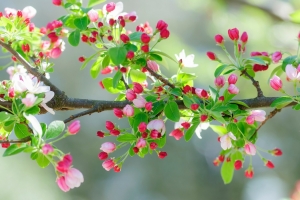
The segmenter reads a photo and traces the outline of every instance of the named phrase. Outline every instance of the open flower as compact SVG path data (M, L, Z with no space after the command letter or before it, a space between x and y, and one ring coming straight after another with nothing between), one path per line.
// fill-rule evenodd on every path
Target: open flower
M263 110L253 110L249 113L251 114L246 118L246 122L249 124L253 124L255 120L256 121L262 122L264 121L266 117L265 118L266 112Z
M220 137L220 141L222 149L225 150L230 149L232 146L231 140L236 140L236 137L232 134L234 133L230 132Z
M290 64L289 63L286 67L286 69L285 69L288 80L294 81L296 80L300 80L300 74L297 69Z
M181 63L181 66L186 67L193 68L198 66L198 64L194 64L194 54L191 54L187 56L186 55L184 50L183 50L178 54L180 55L175 54L176 59Z
M201 122L198 126L195 131L196 134L199 139L203 139L202 138L200 134L202 130L207 130L210 125L210 123L208 122Z
M150 121L147 126L147 129L151 131L152 129L153 131L153 129L158 131L162 133L161 134L162 136L165 132L165 125L164 121L159 119L155 119L155 120Z

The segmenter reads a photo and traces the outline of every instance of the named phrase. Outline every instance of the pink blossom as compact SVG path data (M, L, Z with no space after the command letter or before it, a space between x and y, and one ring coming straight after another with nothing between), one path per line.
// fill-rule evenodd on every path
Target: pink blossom
M244 145L244 149L246 153L246 154L251 155L255 155L256 153L256 149L255 145L250 142L247 142L245 146Z
M142 93L144 89L143 90L143 86L139 83L135 82L133 82L133 91L137 94L138 94Z
M65 177L66 176L61 176L59 177L58 177L56 181L59 187L62 191L66 192L70 190L70 187L66 184Z
M134 108L130 105L126 105L123 109L123 114L128 117L130 117L134 115Z
M136 147L140 149L140 148L144 148L145 147L147 143L146 143L145 139L141 138L139 138L136 144Z
M16 16L17 14L17 10L12 8L5 8L4 10L6 15L8 16L11 15Z
M23 16L25 19L28 18L30 19L34 17L35 16L37 11L36 10L36 9L31 6L26 6L22 11Z
M209 96L206 90L198 88L196 88L195 91L196 95L201 98L205 98L205 99L209 97Z
M253 110L251 111L249 116L253 117L255 121L259 121L260 122L264 121L266 117L265 118L266 112L263 110Z
M124 20L127 22L133 22L138 18L136 12L134 11L131 12L124 15L123 16Z
M280 78L278 76L274 75L270 80L270 85L273 89L277 91L281 90L282 86L282 82Z
M52 146L53 145L46 143L48 144L44 144L42 148L42 151L44 155L46 155L53 152L54 150Z
M231 74L228 78L228 83L231 84L235 84L236 83L238 79L237 75L233 74Z
M105 7L107 12L110 12L114 10L116 6L117 5L113 2L111 2L107 4L106 5Z
M102 164L102 166L106 171L110 171L113 167L114 169L115 164L113 160L111 159L107 160L105 160Z
M169 136L173 136L176 140L182 139L181 138L183 135L183 131L180 129L176 129L172 131L169 135Z
M57 6L61 6L62 4L62 0L52 0L52 3Z
M137 98L133 100L133 104L134 104L136 108L144 108L146 103L148 102L140 95L137 95Z
M225 84L225 77L223 76L219 76L215 78L214 82L216 87L218 88L222 88Z
M281 59L282 57L282 53L279 51L277 51L273 53L272 56L272 60L274 63L278 63Z
M92 9L87 13L91 22L96 22L98 20L99 16L97 11L93 9Z
M121 109L117 108L113 108L114 115L119 118L122 118L123 116L123 111Z
M147 65L152 71L157 72L159 71L159 65L154 61L148 60L147 63Z
M102 144L100 150L101 150L107 153L110 153L116 150L116 145L114 143L110 142L106 142Z
M147 102L145 105L145 110L149 111L150 112L151 111L153 106L152 107L152 102Z
M293 65L289 64L285 67L287 68L285 69L288 80L294 81L295 80L300 80L300 73L298 71Z
M80 127L80 121L78 120L73 121L71 124L70 124L68 128L68 132L72 135L73 135L79 132L80 130L81 125Z
M232 94L238 94L239 93L239 89L233 84L230 84L228 88L228 92Z
M133 90L129 89L126 91L126 98L130 101L132 101L137 98L137 96L135 92Z
M155 120L150 121L147 126L148 131L149 130L153 130L153 129L161 132L161 134L162 136L165 132L165 124L163 120L159 119L155 119Z
M62 51L60 47L56 47L52 49L50 53L50 57L55 59L60 57L60 56L62 52Z
M64 173L68 171L72 164L72 156L70 154L66 154L63 158L63 159L58 162L57 161L56 170L62 173Z
M220 141L222 149L225 150L230 149L232 146L231 139L234 140L236 140L236 137L232 134L234 133L230 132L220 137Z
M27 97L22 99L22 103L27 107L29 107L33 106L37 98L34 94L29 93L25 96Z
M138 127L139 132L143 133L144 132L145 132L147 128L147 124L145 122L141 122Z
M71 168L66 172L65 177L65 182L68 187L72 189L72 188L77 187L81 186L80 185L84 180L82 173L77 169L73 168Z

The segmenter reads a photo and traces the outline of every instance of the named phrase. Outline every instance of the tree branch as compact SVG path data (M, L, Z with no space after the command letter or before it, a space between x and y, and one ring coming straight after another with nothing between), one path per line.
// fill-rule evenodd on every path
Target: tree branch
M150 73L150 74L162 82L166 85L167 85L172 88L175 88L175 86L167 80L160 75L158 74L148 67L148 65L145 66L145 67Z
M25 143L31 141L31 137L29 136L22 139L18 140L0 140L0 143Z
M264 121L262 122L256 130L256 134L260 128L270 119L276 115L277 113L281 111L281 109L273 109L275 110L271 111Z
M251 80L254 87L256 88L257 92L257 97L264 97L263 92L260 87L260 85L258 81L257 81L252 77L245 71L241 73L243 74L242 75L244 74L246 76Z

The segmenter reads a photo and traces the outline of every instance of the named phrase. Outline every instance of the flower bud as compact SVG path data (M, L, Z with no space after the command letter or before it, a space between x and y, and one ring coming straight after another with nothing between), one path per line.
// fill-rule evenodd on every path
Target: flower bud
M214 61L217 60L217 57L215 53L211 52L208 52L206 53L208 58Z
M159 151L158 156L160 159L164 159L167 155L167 152L160 152Z
M190 124L189 122L184 122L180 124L182 125L181 126L185 129L187 130L188 128L189 130Z
M203 122L204 122L208 119L208 115L206 115L202 114L200 117L200 121Z
M62 5L62 0L52 0L53 5L60 6Z
M104 151L102 152L110 153L116 150L116 145L114 143L110 142L106 142L102 144L100 150Z
M147 130L147 124L145 122L141 122L138 126L138 128L139 132L143 133L144 132Z
M136 82L133 82L133 91L138 94L142 93L143 92L143 88L142 85Z
M92 9L86 14L88 15L91 22L96 22L98 20L99 16L97 11L93 9Z
M197 110L199 107L199 105L197 104L192 104L191 106L191 110Z
M253 172L252 167L249 167L245 172L244 174L246 178L251 178L249 179L253 178L254 174L254 170Z
M111 131L110 129L110 134L114 136L116 136L120 135L120 131L117 129L112 129Z
M148 60L147 63L147 65L152 71L157 72L159 69L159 65L154 61Z
M115 11L116 4L113 2L109 2L111 3L106 4L105 8L108 13L113 11L114 9Z
M282 150L278 148L275 148L275 149L268 152L275 156L281 156L282 154Z
M168 26L168 24L162 20L160 20L157 22L156 29L158 30L162 30L167 28Z
M225 43L224 42L224 39L222 35L218 34L215 36L215 42L220 45L221 44Z
M248 142L244 147L245 153L249 155L255 155L256 153L256 149L255 145L250 142Z
M230 84L228 88L228 92L231 94L238 94L239 93L239 89L233 84Z
M114 169L115 164L113 160L112 159L108 159L110 160L107 160L102 163L102 167L107 171L110 171L113 167Z
M123 111L121 109L117 108L113 108L114 115L119 118L122 118L123 116Z
M123 109L123 114L128 117L130 117L134 115L134 110L132 106L127 104Z
M97 131L97 136L101 138L102 138L106 135L101 131Z
M151 39L149 35L145 33L142 33L141 36L141 38L140 38L143 43L148 44L149 43Z
M98 157L100 160L104 160L108 158L108 153L104 152L100 152L98 155Z
M51 144L44 144L42 148L42 151L44 155L46 155L53 152L54 150Z
M170 34L169 30L165 29L164 29L160 31L160 37L163 39L167 39L170 35Z
M153 150L156 149L158 145L156 144L158 143L152 142L151 142L149 146L151 147L149 148Z
M282 57L282 53L279 51L277 51L273 53L272 56L272 60L274 63L278 63L281 59Z
M121 39L123 43L128 43L130 40L129 36L128 36L125 34L121 34L120 36L120 40Z
M128 51L126 57L126 58L131 59L135 58L134 57L134 52L132 51Z
M134 101L132 100L136 99L137 96L133 90L129 89L126 91L126 98L130 101Z
M228 84L236 84L236 83L238 79L237 75L233 74L231 74L228 78Z
M215 78L214 82L216 87L220 89L221 88L225 85L225 77L223 76L219 76Z
M272 162L268 160L269 161L265 161L265 166L271 169L273 169L275 167L273 163Z
M282 82L280 78L278 76L274 75L270 80L270 85L273 89L277 91L281 90L282 86Z
M169 135L169 136L173 136L176 140L180 140L180 139L183 135L183 133L181 129L176 129L172 131Z
M139 138L136 144L136 147L140 149L140 148L144 148L145 147L147 143L146 142L143 138Z
M145 110L149 112L152 110L152 102L147 102L145 105Z
M242 43L247 43L248 39L248 35L247 32L243 32L241 36L241 39Z
M106 121L106 129L109 130L113 130L115 127L115 125L110 121Z
M228 31L228 35L231 40L236 41L239 39L239 30L236 28L232 28L234 29L229 29Z
M236 160L234 164L235 171L236 170L238 170L242 168L242 164L243 164L241 160Z
M73 135L77 134L80 130L80 121L78 120L76 120L74 121L70 124L68 128L68 132L72 135Z

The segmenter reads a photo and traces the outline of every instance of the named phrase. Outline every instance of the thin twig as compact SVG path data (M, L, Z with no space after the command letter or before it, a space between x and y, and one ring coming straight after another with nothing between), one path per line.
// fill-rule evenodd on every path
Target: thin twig
M167 85L172 88L175 88L175 86L167 80L160 75L158 74L148 67L148 65L146 65L145 68L149 71L151 75L155 77L166 85Z
M267 121L273 117L279 112L282 110L280 109L276 109L278 108L275 109L269 113L269 114L266 118L259 126L256 130L257 133L258 131Z
M28 136L24 138L19 140L0 140L0 143L25 143L31 141L31 136Z
M257 81L252 77L245 71L241 74L243 74L249 78L252 82L257 91L257 97L264 97L263 92L260 87L260 85L258 81Z

